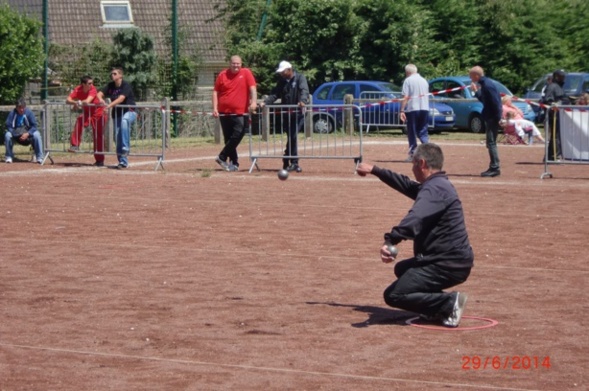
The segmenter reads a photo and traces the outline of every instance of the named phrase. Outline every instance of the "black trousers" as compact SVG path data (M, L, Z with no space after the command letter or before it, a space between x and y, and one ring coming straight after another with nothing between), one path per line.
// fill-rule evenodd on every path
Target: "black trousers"
M434 264L419 262L414 257L397 263L394 270L398 279L389 286L384 292L384 300L389 306L429 316L445 318L451 314L455 300L455 294L442 291L466 281L470 273L470 268L458 269L451 269L440 267Z
M500 167L500 161L498 153L497 142L498 133L499 129L499 121L493 120L485 121L486 129L486 147L487 147L490 159L489 169L498 170Z
M560 132L560 122L559 113L555 112L551 110L548 115L549 137L550 137L548 147L548 161L556 161L560 157L562 157L562 152ZM554 126L554 131L552 130Z
M235 166L239 166L238 159L237 148L244 136L249 130L249 117L246 115L226 115L219 117L224 137L225 144L223 149L219 155L219 158L223 161L227 161L228 158Z
M282 115L282 125L283 131L287 133L288 137L286 148L284 152L284 156L291 156L288 158L283 158L283 165L294 164L298 164L298 134L304 125L304 115L300 113L292 114L292 113Z

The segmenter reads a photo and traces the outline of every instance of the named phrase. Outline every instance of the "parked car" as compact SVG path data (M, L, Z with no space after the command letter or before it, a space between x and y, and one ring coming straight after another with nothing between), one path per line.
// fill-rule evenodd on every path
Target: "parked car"
M439 93L434 96L434 100L440 99L454 110L456 117L455 124L456 128L467 129L475 133L484 132L485 125L481 115L483 104L477 99L469 88L462 88L471 85L470 76L449 76L436 78L429 81L429 88L430 92L434 93L460 87L463 89L447 93ZM513 101L514 105L518 107L524 114L525 119L533 121L536 115L530 104L520 101ZM501 95L508 95L513 96L510 90L498 81L491 79L496 85Z
M565 94L574 100L584 93L589 91L589 73L575 72L575 73L566 73L565 83L563 87ZM548 73L536 80L534 84L529 88L524 96L526 99L538 101L541 97L542 90L546 84L547 77L553 74L552 73Z
M362 108L362 123L366 130L371 126L389 128L403 126L399 119L401 92L401 88L392 83L381 81L342 81L324 83L313 93L313 105L339 105L344 103L344 95L351 94L354 98L354 103ZM430 117L431 131L435 132L454 127L455 116L450 106L437 102L430 102ZM336 114L323 110L327 114L314 123L314 132L330 132L341 120Z
M576 72L574 73L568 73L565 79L565 83L563 87L566 95L570 97L573 102L581 95L586 92L589 92L589 73ZM548 73L535 81L533 85L529 88L524 96L525 99L538 102L542 95L542 91L546 84L547 78L552 75L552 73ZM544 117L540 115L540 106L533 105L532 107L536 114L536 122L542 122Z

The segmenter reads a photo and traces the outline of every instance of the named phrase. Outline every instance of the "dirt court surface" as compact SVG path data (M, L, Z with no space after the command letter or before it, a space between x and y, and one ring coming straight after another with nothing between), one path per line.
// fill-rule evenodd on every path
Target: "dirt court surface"
M387 307L381 293L394 279L392 266L381 263L378 254L383 235L404 216L412 202L372 177L357 177L352 161L302 160L303 174L292 173L286 182L276 179L280 160L260 160L260 172L247 173L246 140L241 147L242 171L235 173L222 172L213 160L218 146L172 151L166 155L165 170L154 172L155 161L142 161L130 155L131 169L91 168L92 156L55 155L55 164L1 163L0 338L0 390L584 390L588 389L589 347L589 275L588 254L589 166L550 166L555 178L541 180L543 148L501 145L502 176L490 179L478 175L488 167L486 147L473 143L440 143L446 155L445 168L462 198L471 242L475 252L475 267L468 281L456 289L469 294L465 317L459 330L430 330L406 324L416 315ZM406 143L372 139L364 144L364 160L411 176L411 165L403 162ZM400 257L411 256L412 242L400 243ZM488 322L477 318L499 322L495 326L477 330Z

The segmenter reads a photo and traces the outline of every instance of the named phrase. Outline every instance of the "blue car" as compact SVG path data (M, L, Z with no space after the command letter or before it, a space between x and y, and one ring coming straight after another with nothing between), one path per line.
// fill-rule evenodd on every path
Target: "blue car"
M324 83L313 93L313 105L338 105L343 104L345 95L353 95L355 104L362 108L362 125L367 132L371 126L382 128L389 128L404 127L399 118L400 110L401 88L391 83L383 81L342 81ZM430 101L430 131L434 132L454 127L455 117L451 107L441 103ZM321 116L314 116L314 131L323 133L332 131L339 122L337 115L332 115L329 110L323 111L328 114Z
M474 95L469 88L463 88L471 84L471 80L469 76L451 76L436 78L429 81L429 91L434 94L434 100L439 100L452 107L456 116L455 127L462 129L467 129L473 132L477 133L485 131L485 125L481 115L483 105ZM530 104L520 101L513 101L513 104L523 112L526 120L534 121L536 115ZM501 95L506 95L513 96L510 90L498 81L491 79L496 85ZM457 88L462 88L462 89L447 93L442 91Z

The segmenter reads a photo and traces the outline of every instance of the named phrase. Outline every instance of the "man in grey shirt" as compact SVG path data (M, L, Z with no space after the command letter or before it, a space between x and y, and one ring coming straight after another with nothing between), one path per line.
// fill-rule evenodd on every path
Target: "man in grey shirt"
M411 162L413 157L414 152L417 147L417 137L423 143L429 143L428 128L429 100L428 96L429 92L429 86L426 80L422 76L417 73L417 67L411 63L405 66L406 77L402 89L403 99L401 103L400 114L400 120L406 123L408 141L409 143L409 151L407 161Z

